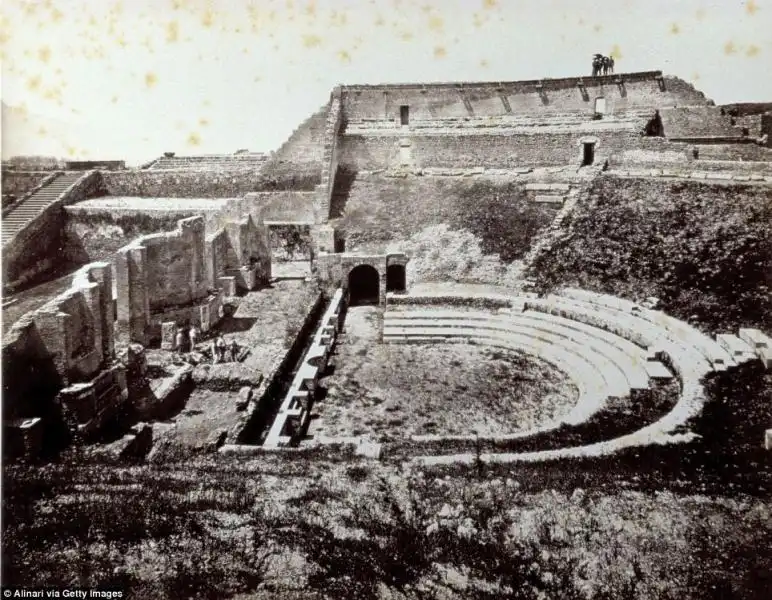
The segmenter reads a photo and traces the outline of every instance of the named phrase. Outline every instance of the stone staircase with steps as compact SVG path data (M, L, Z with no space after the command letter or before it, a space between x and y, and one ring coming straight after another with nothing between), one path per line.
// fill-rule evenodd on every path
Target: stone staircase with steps
M44 209L58 198L84 175L80 172L62 174L44 187L12 209L2 220L2 245L4 246L28 223L39 215Z

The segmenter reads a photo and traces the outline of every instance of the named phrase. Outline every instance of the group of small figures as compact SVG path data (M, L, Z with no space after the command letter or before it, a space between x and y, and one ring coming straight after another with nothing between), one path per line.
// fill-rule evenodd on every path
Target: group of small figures
M614 60L612 57L608 57L601 54L595 54L592 61L592 77L603 75L606 75L614 73Z
M221 334L219 334L210 342L209 353L213 363L231 362L235 362L239 360L241 348L234 338L229 345ZM185 328L178 328L175 340L175 349L181 356L188 352L196 352L196 348L201 336L201 331L197 326L193 325L187 330L187 336ZM208 353L205 349L204 354Z

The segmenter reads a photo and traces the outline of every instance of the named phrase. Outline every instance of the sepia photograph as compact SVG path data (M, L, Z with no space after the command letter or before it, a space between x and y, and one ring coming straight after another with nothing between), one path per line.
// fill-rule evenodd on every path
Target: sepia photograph
M4 0L0 6L2 249L2 456L0 541L0 597L163 600L768 600L772 597L772 0Z

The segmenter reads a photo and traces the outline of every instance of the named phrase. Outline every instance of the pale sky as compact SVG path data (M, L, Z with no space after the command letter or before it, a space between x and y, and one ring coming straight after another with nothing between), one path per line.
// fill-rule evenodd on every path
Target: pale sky
M181 154L228 153L244 148L254 151L274 151L305 118L326 103L335 84L452 81L496 81L589 75L592 53L615 54L617 73L656 69L688 80L719 104L737 101L772 101L772 1L580 0L319 0L285 1L251 0L2 0L0 30L3 114L2 155L37 154L86 159L125 159L130 165L144 162L171 150Z

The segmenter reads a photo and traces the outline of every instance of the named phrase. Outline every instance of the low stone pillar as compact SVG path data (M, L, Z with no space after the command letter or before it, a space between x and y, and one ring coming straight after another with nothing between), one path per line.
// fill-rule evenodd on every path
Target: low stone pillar
M161 349L170 351L175 349L176 343L177 324L174 322L163 322L161 325Z
M235 296L237 292L236 278L232 276L226 276L218 278L217 282L218 286L223 292L224 296Z

